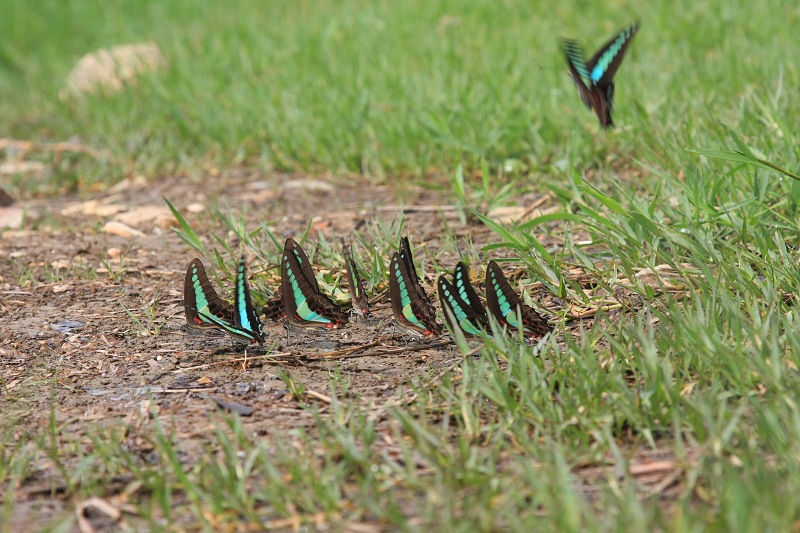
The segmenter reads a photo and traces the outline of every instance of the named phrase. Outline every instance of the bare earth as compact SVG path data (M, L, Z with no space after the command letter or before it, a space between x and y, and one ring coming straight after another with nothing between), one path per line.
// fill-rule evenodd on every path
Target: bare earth
M386 297L374 305L374 320L352 322L347 328L324 335L288 334L284 326L267 320L268 342L278 358L264 358L265 351L236 349L229 338L190 335L183 331L182 284L187 263L195 255L168 226L174 221L162 201L164 195L177 207L208 244L224 229L208 226L209 208L227 203L235 214L245 208L249 229L269 220L275 235L283 237L302 232L313 215L311 247L317 230L330 239L347 236L364 220L397 218L400 204L406 205L406 229L426 266L428 293L433 294L432 261L451 269L458 259L455 254L434 252L445 222L454 235L469 236L478 248L493 237L483 225L463 226L446 200L428 189L404 190L401 196L388 187L341 179L307 180L287 175L253 175L246 172L209 179L205 185L174 177L149 183L136 179L92 200L66 199L28 202L35 230L6 231L0 239L0 367L4 389L0 402L4 421L18 420L17 433L47 427L54 413L61 441L92 446L85 434L88 427L127 425L127 447L145 456L150 445L141 432L149 432L153 417L172 432L188 464L199 454L229 411L241 412L243 425L250 434L267 439L299 426L313 432L313 414L303 406L314 404L324 413L330 398L330 375L336 368L347 381L347 396L371 407L379 419L384 409L410 394L412 384L433 381L446 370L456 368L462 356L451 346L430 346L400 338L389 325L391 311ZM56 470L47 458L34 468L38 475L19 488L12 516L20 531L36 528L64 512L74 512L75 502L60 498ZM127 238L108 233L107 221L116 219L142 233ZM299 397L279 375L287 370L304 391ZM563 304L538 292L542 304L556 311ZM520 197L521 210L538 202L536 197ZM652 483L662 482L666 473L656 471ZM252 265L257 276L271 265ZM587 480L603 473L586 470ZM651 450L643 460L658 461ZM93 523L98 530L106 530L102 521ZM70 328L70 320L84 324ZM580 328L580 319L569 325Z

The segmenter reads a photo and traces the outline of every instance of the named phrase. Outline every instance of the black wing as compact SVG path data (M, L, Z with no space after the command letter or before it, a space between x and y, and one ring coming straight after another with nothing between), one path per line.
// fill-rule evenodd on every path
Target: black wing
M599 86L604 87L610 84L623 59L629 45L639 28L639 22L637 20L619 32L599 49L586 64L590 80Z
M214 322L202 319L198 314L198 306L204 314L212 315L223 321L232 323L234 318L233 306L228 302L220 298L209 281L206 271L202 262L199 258L194 258L188 266L184 283L184 294L183 299L187 325L198 328L213 328L217 326Z
M522 327L526 333L534 337L542 337L551 331L551 327L546 320L539 315L533 308L524 303L508 282L499 266L492 260L487 267L486 282L487 307L489 311L501 325L517 328ZM518 322L517 311L522 322Z

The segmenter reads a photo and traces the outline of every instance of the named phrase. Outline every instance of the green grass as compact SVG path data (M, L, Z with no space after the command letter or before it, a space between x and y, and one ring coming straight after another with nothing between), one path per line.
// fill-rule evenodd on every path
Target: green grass
M460 161L473 170L484 160L496 163L509 159L525 161L534 177L558 169L635 168L634 159L667 169L694 159L676 152L676 148L719 145L723 137L715 122L723 119L765 149L797 154L797 104L791 96L800 79L796 64L780 51L790 48L800 15L791 5L773 6L765 1L731 6L722 2L655 2L640 10L620 2L571 6L550 2L386 2L257 2L244 0L224 5L179 0L174 2L41 2L34 11L18 1L2 1L0 60L0 134L39 141L77 139L109 155L98 160L80 154L54 165L54 184L74 188L96 180L112 181L129 174L199 173L214 168L241 164L283 169L354 171L377 177L400 174L420 177ZM609 135L597 135L596 119L581 104L566 72L557 40L560 36L577 37L591 51L614 31L636 17L643 26L618 76L615 117L620 129ZM82 55L100 47L151 40L159 44L170 66L119 93L62 102L56 97L70 69Z
M499 336L446 373L419 376L414 400L383 411L391 442L378 433L375 412L349 396L346 376L331 374L329 395L335 400L309 431L296 430L268 442L247 432L236 418L219 416L208 454L186 458L164 417L144 420L139 430L120 424L93 428L84 440L72 440L55 416L43 430L13 429L13 417L0 422L1 525L9 522L20 484L47 471L55 493L77 500L96 495L128 493L137 528L218 530L294 519L310 530L319 519L337 528L364 521L402 530L631 531L776 531L796 529L800 515L800 382L800 338L795 298L800 284L797 182L763 162L800 174L799 68L792 54L800 12L792 3L656 2L638 11L628 3L444 2L142 2L41 2L36 9L0 0L0 135L45 142L76 137L111 157L72 156L56 164L43 185L15 178L11 186L24 190L78 188L139 172L151 177L244 165L269 169L355 171L374 178L444 176L435 183L451 191L462 220L476 215L497 234L489 250L502 250L556 297L581 308L601 307L594 323L585 327L558 318L555 337L537 349ZM589 51L634 17L643 25L618 76L614 132L602 133L574 90L557 46L558 36L579 37ZM76 58L97 47L144 40L156 40L170 64L122 93L61 102L56 94ZM552 192L561 211L519 225L501 226L484 217L487 207L514 199L513 192L531 188ZM264 224L250 229L236 207L218 212L218 220L262 263L274 263L279 243ZM399 220L391 226L373 222L359 246L371 289L381 282L381 262L403 229ZM676 484L655 489L630 471L653 448L675 463ZM221 238L205 253L223 272L239 251ZM339 265L336 243L322 242L312 258L317 264ZM439 249L424 253L425 269L437 268L436 255L457 250L455 236L445 235ZM158 331L151 302L142 300L141 331ZM671 267L654 282L635 277L641 268ZM128 451L133 434L153 449L146 458ZM567 274L567 267L581 267L592 290ZM564 244L551 250L538 243L543 234ZM755 153L749 154L719 121L729 125ZM188 244L201 246L188 225L181 228ZM283 375L298 398L303 384ZM603 308L624 285L615 309ZM589 480L586 465L604 470Z

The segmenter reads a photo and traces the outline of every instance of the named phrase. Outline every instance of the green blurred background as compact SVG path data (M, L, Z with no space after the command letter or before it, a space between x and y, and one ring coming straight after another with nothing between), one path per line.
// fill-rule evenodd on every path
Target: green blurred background
M636 159L677 172L684 147L719 145L725 136L716 123L720 119L753 138L766 135L761 149L786 148L797 156L797 90L800 80L796 59L800 4L775 1L536 2L519 0L437 1L271 1L237 0L232 2L56 0L35 1L1 0L0 12L0 136L41 141L78 140L111 155L98 161L86 156L58 168L52 177L56 186L78 187L95 181L112 182L131 173L151 175L198 172L208 167L244 164L296 171L353 171L380 179L387 175L421 177L447 169L457 161L474 168L482 159L494 163L511 158L524 161L534 173L547 171L550 164L577 170L629 166ZM600 135L594 115L584 108L569 78L557 38L577 37L589 54L616 31L637 18L643 24L617 76L614 132ZM100 48L148 41L157 43L168 66L140 78L120 92L59 100L58 95L78 58Z

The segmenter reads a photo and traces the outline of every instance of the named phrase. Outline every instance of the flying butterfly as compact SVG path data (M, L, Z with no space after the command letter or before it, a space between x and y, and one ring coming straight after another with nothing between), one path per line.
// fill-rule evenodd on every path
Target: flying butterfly
M184 298L183 302L187 323L190 327L202 329L211 328L221 329L237 339L253 343L264 344L264 335L261 323L252 305L246 269L245 258L241 259L237 269L235 297L233 306L219 297L209 281L204 267L200 259L196 258L189 263L184 284Z
M639 24L637 20L619 32L599 49L589 60L585 61L582 49L577 41L569 39L562 39L561 44L567 60L570 75L577 88L581 98L586 106L594 111L600 122L602 128L606 129L613 126L611 111L613 106L614 86L613 78L620 65L629 45L639 28Z
M541 338L552 330L551 325L531 307L524 303L508 282L499 266L494 261L490 261L487 267L485 282L487 306L490 314L502 325L517 329L522 328L524 332L532 338Z
M400 326L413 333L427 336L429 335L441 335L441 325L435 321L435 309L431 312L432 305L424 291L419 284L413 264L407 261L409 255L404 255L400 251L393 254L389 264L389 277L391 302L394 320Z
M370 314L370 308L368 298L365 291L364 286L358 274L358 270L350 247L344 247L343 254L345 259L348 282L352 300L352 309L358 316L362 318Z
M281 289L283 300L283 310L291 324L302 327L317 328L337 328L348 323L348 314L344 312L324 294L320 292L319 286L307 256L295 239L287 238L281 260Z

